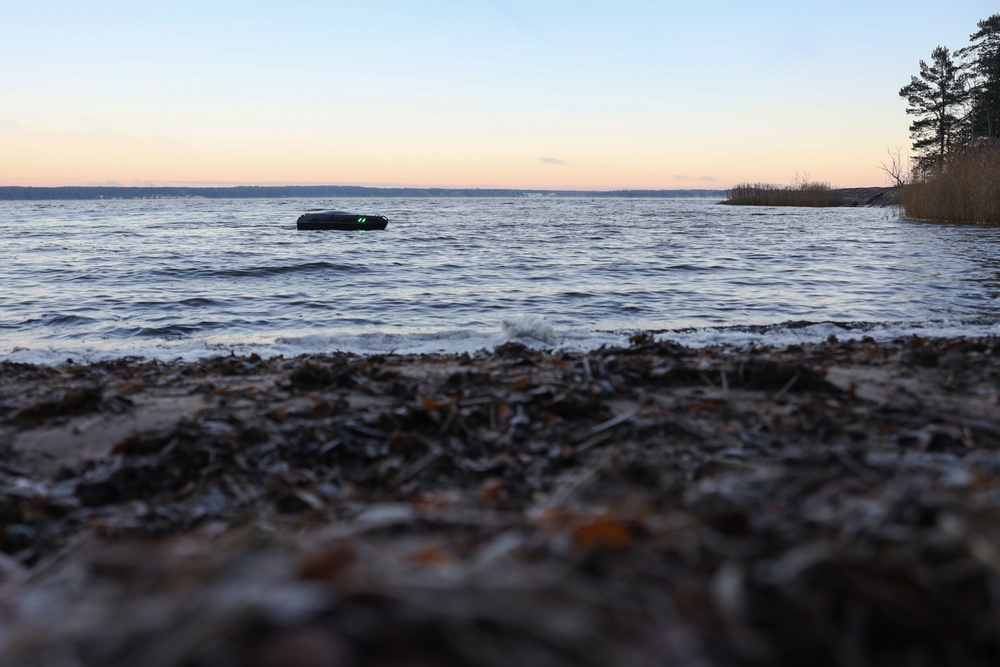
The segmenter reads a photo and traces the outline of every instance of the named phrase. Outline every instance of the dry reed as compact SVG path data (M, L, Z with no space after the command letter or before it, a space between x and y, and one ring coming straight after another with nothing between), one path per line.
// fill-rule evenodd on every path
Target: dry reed
M907 217L927 220L972 223L1000 223L1000 142L989 142L968 146L952 154L942 166L921 172L908 184L903 187L901 197L904 213Z
M723 203L734 205L763 206L787 206L824 207L839 206L843 203L841 195L832 189L828 183L812 182L803 182L794 186L787 186L764 183L743 183L735 186L729 190L728 197Z

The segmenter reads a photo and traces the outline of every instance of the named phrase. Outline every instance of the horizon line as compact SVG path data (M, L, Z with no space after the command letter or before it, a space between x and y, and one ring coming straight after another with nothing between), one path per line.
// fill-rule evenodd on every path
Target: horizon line
M617 188L559 187L555 188L541 187L456 186L331 184L327 183L293 184L288 183L272 184L246 183L232 183L209 185L165 185L161 184L135 185L110 184L38 185L0 185L1 188L44 189L185 189L194 190L203 189L207 190L245 188L304 188L349 188L375 190L444 190L467 191L471 190L529 192L630 192L723 191L732 189L728 187L695 187L649 188L629 187Z
M613 188L561 187L556 188L477 186L451 186L340 184L320 183L298 184L282 183L278 184L244 183L233 182L228 184L172 185L155 184L139 185L104 184L66 185L0 185L0 189L12 189L16 188L40 190L73 189L111 189L128 190L151 189L206 190L219 190L245 188L274 189L288 188L305 189L316 188L376 190L445 191L479 191L541 193L572 193L576 192L595 193L638 192L727 192L734 187L688 187L654 188L625 187ZM832 186L831 190L884 189L892 189L889 185L866 185L864 186Z

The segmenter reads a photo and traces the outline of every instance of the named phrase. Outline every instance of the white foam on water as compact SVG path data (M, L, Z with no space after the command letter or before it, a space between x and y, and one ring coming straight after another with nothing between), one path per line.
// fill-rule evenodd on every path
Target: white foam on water
M520 319L503 321L496 331L454 330L431 332L399 333L384 332L290 335L268 340L243 340L219 338L197 338L155 341L144 339L131 343L90 342L55 346L20 345L0 350L0 359L18 363L57 365L71 360L75 363L88 363L121 358L136 358L166 361L191 361L216 356L256 354L265 358L341 352L362 355L393 354L470 354L494 348L513 341L532 349L548 349L556 351L588 351L604 346L614 347L628 345L628 334L620 332L596 332L577 329L556 330L541 317L529 316Z
M513 320L504 319L501 324L501 328L506 341L522 341L526 339L530 339L551 345L556 345L557 337L554 328L539 315L529 315Z
M17 345L0 349L0 361L54 365L68 362L87 363L124 358L170 361L190 361L217 356L256 354L265 358L342 352L363 355L394 354L458 354L488 351L510 342L522 344L529 348L557 352L587 352L603 347L628 347L630 337L642 330L594 331L579 329L555 329L541 316L527 316L502 322L495 331L457 330L430 332L398 333L381 332L296 335L267 339L196 338L156 341L144 339L129 343L102 341L63 345L39 346ZM649 332L655 340L675 342L690 347L726 346L737 348L767 345L780 347L798 344L822 342L833 337L842 341L868 338L884 341L906 337L941 338L1000 336L1000 323L940 320L933 322L847 323L821 322L748 327L731 327Z

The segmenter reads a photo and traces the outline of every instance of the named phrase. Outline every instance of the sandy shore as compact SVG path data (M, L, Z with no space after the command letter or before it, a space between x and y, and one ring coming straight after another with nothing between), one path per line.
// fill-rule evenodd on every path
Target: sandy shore
M228 356L195 363L117 362L46 367L0 362L0 652L11 665L755 665L997 665L1000 654L1000 339L972 339L839 342L755 350L689 349L639 336L631 348L555 355L511 344L480 355L361 357L331 354L283 360Z

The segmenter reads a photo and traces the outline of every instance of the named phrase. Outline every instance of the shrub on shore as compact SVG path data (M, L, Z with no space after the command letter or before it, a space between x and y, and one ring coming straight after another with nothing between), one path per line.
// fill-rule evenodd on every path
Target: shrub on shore
M728 197L723 203L734 205L767 206L790 206L821 207L840 206L843 198L826 183L805 181L792 186L776 185L765 183L739 183L729 190Z
M974 144L954 152L940 166L924 170L902 189L901 199L905 216L912 218L939 221L987 223L1000 223L1000 142L993 141Z

